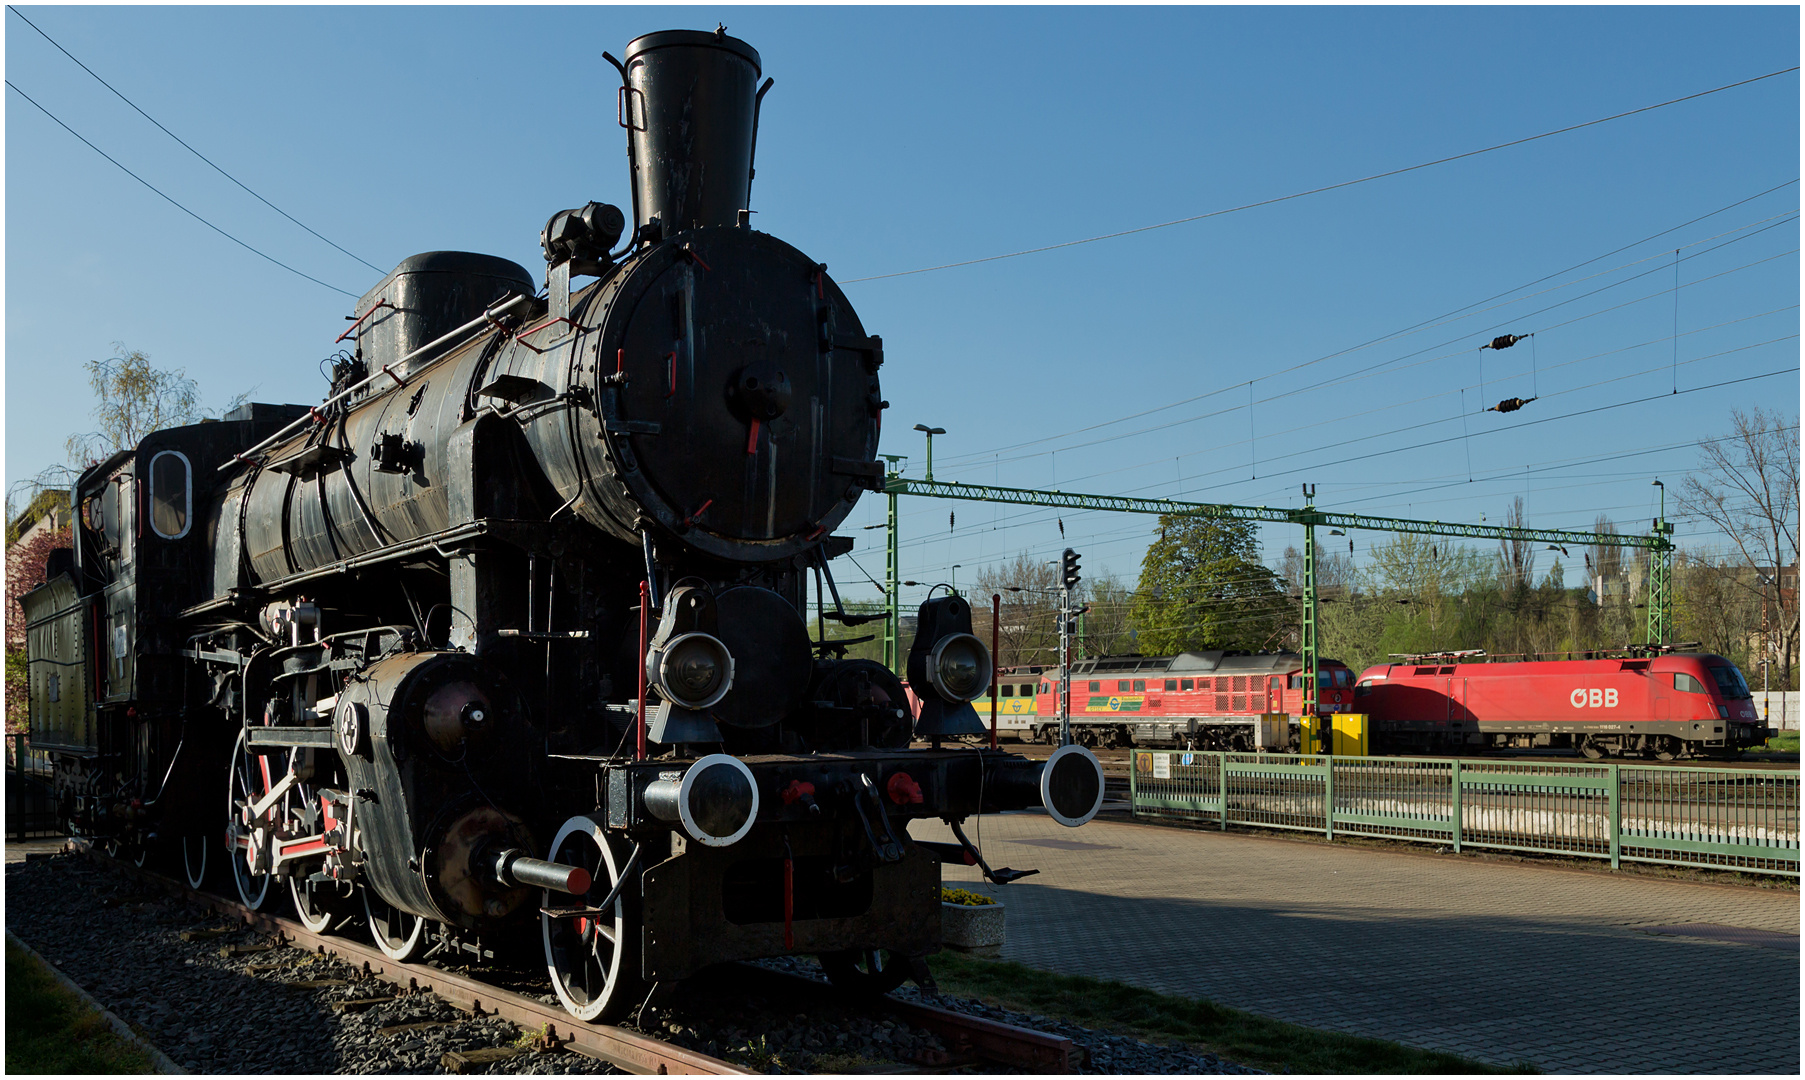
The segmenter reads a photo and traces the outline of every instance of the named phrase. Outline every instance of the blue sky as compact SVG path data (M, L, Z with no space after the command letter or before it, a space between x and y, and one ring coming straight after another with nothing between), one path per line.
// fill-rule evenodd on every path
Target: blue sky
M284 8L24 7L29 18L153 116L280 208L378 268L435 248L494 252L540 272L537 232L551 212L595 199L627 204L624 146L604 51L657 28L727 26L759 49L776 83L763 112L753 220L827 264L886 348L884 450L923 463L918 421L938 426L939 479L1290 506L1307 480L1322 507L1447 520L1499 520L1518 494L1536 526L1588 528L1597 513L1646 529L1658 475L1674 482L1698 460L1693 441L1727 432L1731 408L1763 404L1797 418L1799 82L1795 73L1510 149L1258 209L1021 258L859 283L851 280L1032 248L1220 210L1518 139L1776 71L1798 63L1797 8ZM10 483L60 459L65 435L92 427L81 364L122 342L193 376L212 405L249 390L257 400L313 402L351 300L252 256L144 189L9 90L6 107L6 475ZM381 276L281 218L199 162L8 13L6 77L138 175L248 244L354 295ZM1070 543L1088 568L1134 576L1153 523L1148 518L904 500L903 576L934 582L1025 551L1050 558ZM867 498L847 523L859 564L881 577L881 499ZM1503 353L1475 349L1494 334L1535 330L1537 337ZM1491 310L1347 352L1476 304ZM1539 390L1543 399L1510 416L1476 410ZM1200 395L1214 395L1082 434L1065 434ZM1277 525L1263 535L1272 557L1299 536ZM850 567L838 575L855 597L876 592ZM1682 544L1714 542L1682 524Z

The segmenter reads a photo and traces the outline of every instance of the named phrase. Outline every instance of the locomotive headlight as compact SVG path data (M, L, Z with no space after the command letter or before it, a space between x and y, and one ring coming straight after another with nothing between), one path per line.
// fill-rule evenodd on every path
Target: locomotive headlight
M992 660L988 650L976 636L965 633L957 633L943 638L935 644L928 658L928 673L935 690L951 702L968 702L980 696L989 688L992 676Z
M719 639L702 631L678 635L661 649L654 650L648 658L648 677L666 699L687 709L701 710L718 703L732 688L734 664L731 654Z

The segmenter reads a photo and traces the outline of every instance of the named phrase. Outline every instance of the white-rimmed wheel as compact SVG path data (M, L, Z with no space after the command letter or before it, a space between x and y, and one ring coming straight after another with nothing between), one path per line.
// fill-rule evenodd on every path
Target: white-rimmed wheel
M139 841L120 838L109 838L101 844L102 853L112 858L131 863L138 868L143 868L148 861L148 847Z
M250 753L245 734L240 732L231 761L227 811L226 846L235 884L242 902L253 910L260 909L268 898L271 882L267 869L270 830L259 826L251 817L250 809L270 788L270 758Z
M209 863L209 853L213 844L207 835L198 833L183 835L179 841L181 850L184 878L191 889L201 889L206 881Z
M593 1024L617 1021L644 998L646 986L641 976L638 881L633 879L617 890L622 873L639 874L638 866L629 867L624 845L611 838L601 822L588 816L569 818L553 839L547 859L564 865L581 867L591 872L591 890L581 897L544 892L543 910L560 914L542 914L542 937L548 970L561 1003L574 1017ZM615 898L603 907L610 894Z
M362 895L364 910L372 940L385 955L399 963L410 962L420 957L426 950L425 919L393 907L380 897L370 885L366 884L359 890Z
M289 879L290 895L299 921L312 933L325 933L338 918L353 912L354 898L349 895L348 887L332 881L314 883L308 880L309 873L305 869Z

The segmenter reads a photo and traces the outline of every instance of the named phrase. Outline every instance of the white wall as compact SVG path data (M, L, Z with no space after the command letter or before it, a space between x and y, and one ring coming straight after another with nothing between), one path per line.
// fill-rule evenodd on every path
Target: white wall
M1801 730L1801 691L1772 691L1765 694L1756 686L1752 690L1758 715L1764 715L1768 725L1785 730Z

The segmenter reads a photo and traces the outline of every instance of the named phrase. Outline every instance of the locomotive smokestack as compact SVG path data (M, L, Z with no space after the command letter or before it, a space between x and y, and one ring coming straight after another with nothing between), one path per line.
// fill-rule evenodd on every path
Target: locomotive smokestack
M699 226L733 225L749 201L759 100L760 57L753 47L722 32L676 30L646 34L630 42L626 55L623 116L628 124L633 175L636 230L657 217L666 236Z

